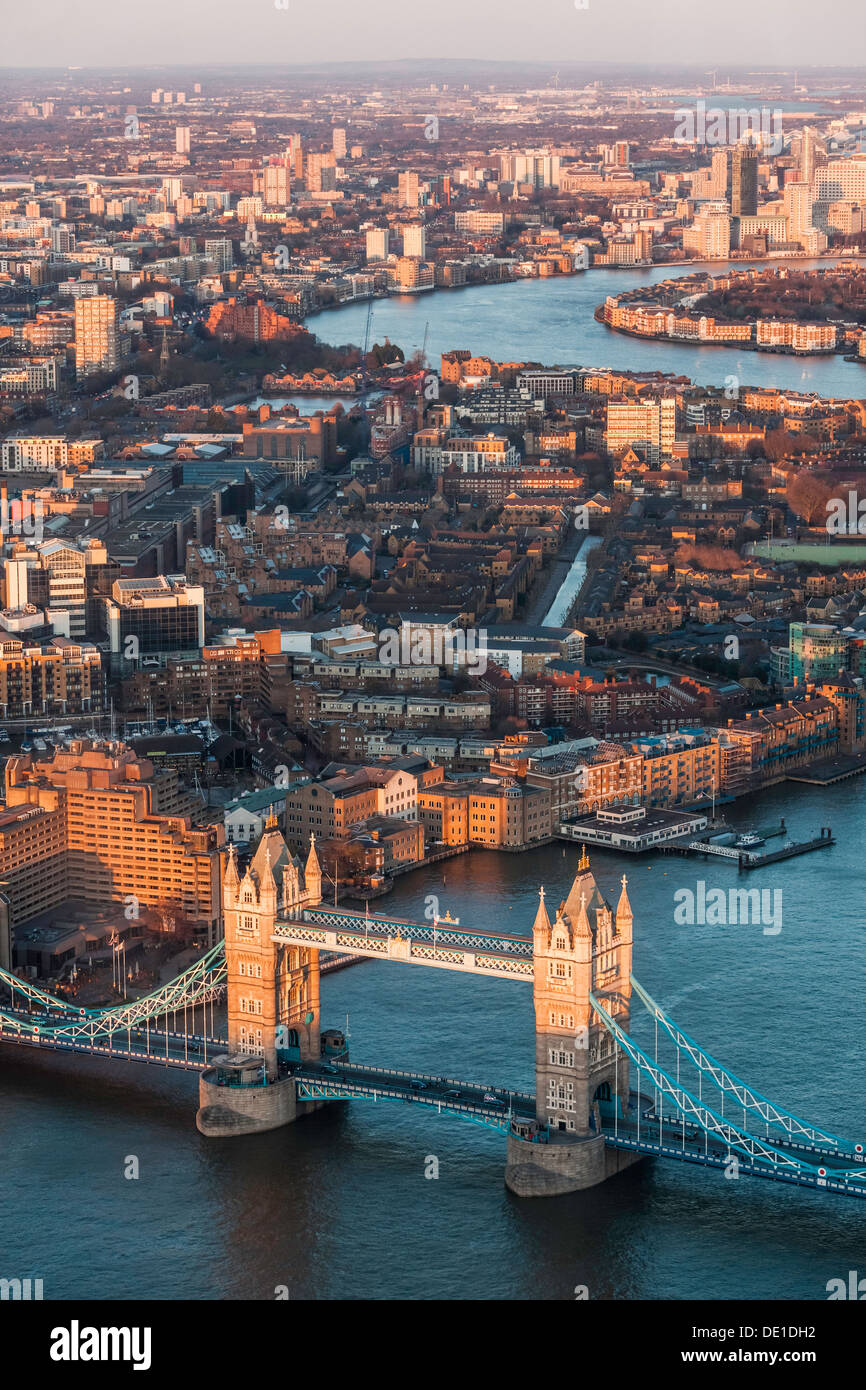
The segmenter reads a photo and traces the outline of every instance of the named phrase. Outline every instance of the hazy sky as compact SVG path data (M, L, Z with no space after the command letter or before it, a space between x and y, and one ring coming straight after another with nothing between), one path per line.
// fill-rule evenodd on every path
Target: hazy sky
M577 0L588 8L578 9L574 0L288 0L288 9L276 8L283 0L67 0L9 1L4 18L0 66L149 65L168 63L305 62L457 57L562 62L573 60L706 63L707 68L733 63L764 68L775 66L866 63L866 23L863 0L722 0L712 5L702 0Z

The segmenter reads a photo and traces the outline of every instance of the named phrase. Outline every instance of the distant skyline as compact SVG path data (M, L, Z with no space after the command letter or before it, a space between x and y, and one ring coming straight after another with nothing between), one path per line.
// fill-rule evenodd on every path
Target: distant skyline
M557 64L602 62L678 64L737 65L758 68L849 64L866 57L862 0L780 0L725 0L725 4L701 9L691 0L664 0L660 5L641 0L587 0L588 8L578 10L574 0L536 0L530 8L521 0L411 0L399 5L390 0L330 0L326 4L292 0L281 10L275 0L153 0L142 6L119 6L112 0L76 0L75 5L45 0L39 5L14 7L6 16L1 67L107 67L182 64L362 62L426 57Z

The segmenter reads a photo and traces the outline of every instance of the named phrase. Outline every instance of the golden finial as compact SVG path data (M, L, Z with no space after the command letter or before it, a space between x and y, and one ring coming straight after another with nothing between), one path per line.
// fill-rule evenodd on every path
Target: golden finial
M274 829L278 828L278 823L274 807L272 805L266 821L266 830Z
M578 871L581 872L589 869L590 865L588 856L585 844L582 845L580 861L579 862Z

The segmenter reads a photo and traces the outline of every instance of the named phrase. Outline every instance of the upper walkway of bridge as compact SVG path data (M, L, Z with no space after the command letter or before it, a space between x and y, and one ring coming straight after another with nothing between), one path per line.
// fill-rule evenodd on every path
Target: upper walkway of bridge
M302 922L279 918L272 936L275 942L322 949L347 951L356 955L514 979L533 980L533 943L531 937L469 930L446 917L423 923L336 908L318 907L304 909Z

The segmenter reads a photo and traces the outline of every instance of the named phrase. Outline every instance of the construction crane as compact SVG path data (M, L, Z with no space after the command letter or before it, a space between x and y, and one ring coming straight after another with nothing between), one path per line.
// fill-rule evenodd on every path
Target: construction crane
M371 325L373 313L373 302L372 296L368 303L366 319L364 342L363 351L365 364L366 362L366 356L369 349L369 342Z
M362 449L366 449L369 438L367 414L367 400L369 392L367 356L369 350L372 319L374 306L372 298L368 301L361 368L362 374L362 385L360 401L361 407L361 422L360 441Z

